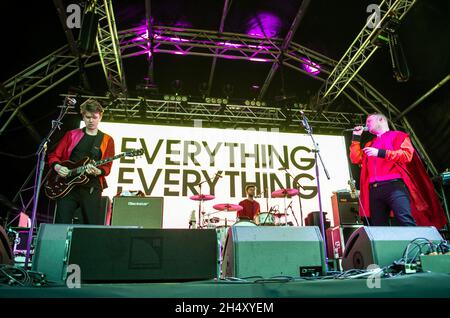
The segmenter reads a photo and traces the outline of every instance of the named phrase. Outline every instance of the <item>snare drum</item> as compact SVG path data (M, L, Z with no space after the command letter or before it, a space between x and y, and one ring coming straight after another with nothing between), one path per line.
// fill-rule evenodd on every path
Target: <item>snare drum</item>
M255 221L257 225L262 226L274 226L275 224L275 217L272 213L266 212L260 212L259 214L255 216Z

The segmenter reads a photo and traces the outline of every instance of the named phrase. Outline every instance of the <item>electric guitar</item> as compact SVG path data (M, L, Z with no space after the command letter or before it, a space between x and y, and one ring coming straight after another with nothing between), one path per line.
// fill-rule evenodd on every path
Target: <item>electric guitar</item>
M76 162L68 160L60 163L59 164L66 167L70 170L67 176L65 177L60 176L55 170L51 170L44 187L45 194L51 199L61 198L65 196L77 185L85 184L89 181L89 177L85 173L86 169L86 165L90 163L96 167L120 158L125 157L132 157L141 156L144 152L143 148L126 152L101 160L92 162L90 158L86 157Z

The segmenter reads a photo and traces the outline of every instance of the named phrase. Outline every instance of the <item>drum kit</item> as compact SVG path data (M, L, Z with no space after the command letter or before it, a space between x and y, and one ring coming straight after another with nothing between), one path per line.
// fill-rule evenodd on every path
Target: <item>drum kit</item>
M289 206L287 209L286 206L286 199L299 195L299 190L295 189L279 189L271 193L272 198L284 198L284 212L281 212L277 209L272 207L269 211L260 212L253 220L245 218L235 218L227 216L223 218L211 215L221 212L239 212L244 208L239 205L227 203L215 204L213 207L216 211L207 214L202 208L205 201L210 201L215 199L215 196L206 194L200 194L191 196L190 199L199 202L199 209L198 228L226 228L230 226L277 226L288 225L287 219Z

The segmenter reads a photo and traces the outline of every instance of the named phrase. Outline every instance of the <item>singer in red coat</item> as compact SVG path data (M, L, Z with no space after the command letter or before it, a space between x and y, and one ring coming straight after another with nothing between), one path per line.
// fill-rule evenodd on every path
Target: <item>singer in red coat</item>
M444 212L435 192L432 182L428 176L424 167L407 134L399 131L389 131L387 119L383 114L373 114L367 117L366 126L368 131L377 136L367 143L364 148L361 148L360 139L364 128L360 126L356 127L353 132L353 138L350 148L350 158L352 163L361 165L360 188L360 215L370 218L371 225L387 225L390 211L392 211L400 225L411 226L417 225L422 226L434 226L440 230L447 222Z

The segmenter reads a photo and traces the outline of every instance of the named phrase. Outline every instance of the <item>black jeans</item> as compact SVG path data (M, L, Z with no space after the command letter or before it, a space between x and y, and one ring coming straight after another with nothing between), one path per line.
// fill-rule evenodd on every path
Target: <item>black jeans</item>
M411 214L411 210L409 192L402 179L399 179L387 181L374 183L370 183L370 191L369 195L370 199L370 208L371 214L370 223L374 226L385 226L389 225L389 215L391 210L392 210L400 226L417 226Z
M104 225L104 221L101 214L101 189L81 186L77 186L70 191L66 196L57 200L55 220L55 223L62 224L70 224L74 223L98 225ZM82 217L77 221L73 222L76 215Z

